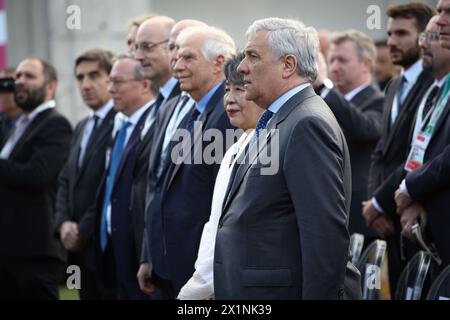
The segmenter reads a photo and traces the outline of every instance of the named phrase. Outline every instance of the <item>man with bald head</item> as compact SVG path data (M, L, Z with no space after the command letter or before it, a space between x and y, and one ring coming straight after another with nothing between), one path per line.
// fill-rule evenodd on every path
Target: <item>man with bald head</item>
M221 158L211 164L203 158L204 152L208 145L201 140L201 136L209 129L216 129L225 137L225 130L231 127L223 108L224 78L223 67L225 60L235 53L234 41L224 32L213 27L192 27L182 31L175 42L179 45L177 60L174 69L182 90L187 92L195 101L195 107L183 120L180 126L191 137L185 146L183 140L180 144L187 147L189 151L180 156L174 147L174 143L169 144L166 160L167 169L162 176L162 182L154 188L154 195L148 205L146 226L147 232L147 246L143 248L143 260L138 275L141 289L148 294L156 294L156 298L174 299L182 286L189 278L193 272L202 230L205 223L208 219L211 205L213 187ZM194 161L200 157L201 163Z
M0 299L58 299L57 286L63 275L64 264L62 259L60 243L54 235L54 202L58 176L69 152L72 129L68 120L54 110L56 105L54 98L57 85L57 76L55 68L44 60L37 58L30 58L21 62L16 71L16 88L14 96L16 104L22 109L23 113L16 122L12 132L4 145L0 147L0 201L1 205L0 224Z
M164 16L156 16L146 20L142 23L137 31L134 56L141 64L143 68L145 77L151 80L155 86L159 88L159 94L156 101L154 110L148 115L141 137L145 136L153 123L156 116L164 110L164 104L172 98L179 95L180 91L178 81L173 77L169 62L167 46L169 39L170 33L175 23L174 19Z

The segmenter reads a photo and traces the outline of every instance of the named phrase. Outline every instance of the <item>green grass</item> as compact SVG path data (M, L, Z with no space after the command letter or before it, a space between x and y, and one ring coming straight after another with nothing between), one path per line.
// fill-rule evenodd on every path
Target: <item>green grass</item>
M59 291L59 300L80 300L78 290L70 290L63 286L60 286Z

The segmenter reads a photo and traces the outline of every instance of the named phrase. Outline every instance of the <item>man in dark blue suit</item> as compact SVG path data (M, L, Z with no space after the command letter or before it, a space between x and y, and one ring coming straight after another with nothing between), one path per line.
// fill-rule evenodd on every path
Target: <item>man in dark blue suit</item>
M167 154L168 169L164 173L163 182L148 205L146 221L147 235L147 243L143 250L143 260L138 276L141 289L148 294L156 293L156 298L174 299L182 286L189 278L194 270L194 265L197 254L202 229L208 219L211 205L213 187L221 159L209 164L202 157L208 144L200 140L207 129L215 129L225 137L225 130L231 127L223 108L224 80L223 66L225 60L234 53L235 47L232 39L223 31L209 27L193 27L182 31L176 40L179 48L175 72L182 90L187 92L196 102L192 110L187 114L180 127L189 133L190 141L186 146L188 151L178 158L175 152L175 142L170 144ZM202 161L198 163L194 161L199 155ZM183 145L184 140L178 145Z
M136 247L142 240L136 236L134 222L130 208L133 179L133 173L136 157L136 147L147 115L155 111L153 107L153 95L150 81L144 78L143 70L139 62L126 56L120 56L114 64L110 74L110 84L109 89L114 101L115 108L125 116L116 135L112 149L107 154L107 162L108 168L100 189L98 197L97 242L97 256L101 273L104 281L117 290L117 299L145 299L146 297L139 289L136 275L139 265L139 260L136 254Z

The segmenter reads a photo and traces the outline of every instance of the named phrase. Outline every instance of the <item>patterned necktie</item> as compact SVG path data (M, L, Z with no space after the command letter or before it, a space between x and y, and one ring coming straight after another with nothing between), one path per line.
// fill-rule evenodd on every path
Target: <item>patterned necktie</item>
M272 111L268 110L266 110L262 115L259 120L255 129L256 135L258 137L259 137L260 131L266 128L267 125L274 113Z
M125 142L126 137L127 129L131 124L131 122L124 123L119 131L113 150L110 163L105 190L102 210L102 214L100 236L100 243L102 251L104 252L106 248L107 242L107 212L110 202L113 188L117 171L121 158L123 149Z
M422 119L424 119L435 104L437 99L437 94L440 88L438 87L440 86L435 85L430 92L426 100L422 115Z
M192 133L194 125L195 120L196 121L200 114L200 112L195 105L193 110L191 112L189 120L187 127L188 130Z

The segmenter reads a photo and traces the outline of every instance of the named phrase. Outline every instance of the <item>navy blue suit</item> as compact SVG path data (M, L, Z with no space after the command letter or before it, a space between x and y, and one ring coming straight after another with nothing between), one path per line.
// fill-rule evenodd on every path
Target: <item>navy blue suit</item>
M147 239L147 260L152 268L154 277L164 279L170 283L175 296L194 272L194 265L197 255L202 230L210 215L212 196L215 179L219 168L219 164L207 164L203 161L199 164L175 164L170 161L167 169L164 173L162 185L153 186L154 197L147 207L147 218L146 225L148 238ZM202 122L202 131L213 128L219 130L225 137L225 130L232 127L225 113L223 103L224 85L223 82L210 99L205 110L200 116L198 120ZM190 116L189 112L179 128L187 128ZM203 143L197 152L203 152L210 143ZM165 298L176 298L166 294ZM195 143L193 138L190 147Z
M135 166L136 156L136 145L138 144L140 133L144 125L150 108L144 112L133 130L129 139L122 152L120 163L117 172L111 198L111 233L108 244L109 248L103 253L100 248L99 241L96 241L97 245L97 260L102 273L107 279L102 280L109 282L109 286L114 288L117 292L118 299L146 299L147 297L140 291L137 280L136 275L139 268L139 260L136 254L136 248L137 244L134 229L131 205L131 200L133 180L133 171ZM96 234L98 235L100 228L101 212L107 175L105 173L98 196L98 210ZM104 255L112 254L114 259L105 259Z

